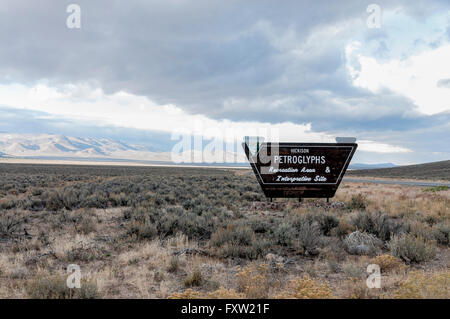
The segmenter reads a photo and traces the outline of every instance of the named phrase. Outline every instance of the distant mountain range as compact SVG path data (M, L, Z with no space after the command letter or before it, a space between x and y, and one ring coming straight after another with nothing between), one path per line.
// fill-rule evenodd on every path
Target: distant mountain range
M395 167L398 166L392 163L386 163L372 164L354 163L356 164L351 164L349 165L349 169L356 170L366 169L370 169L387 168Z
M165 161L170 159L170 153L166 152L155 152L146 147L126 143L104 138L91 138L71 137L62 135L46 134L40 134L36 135L30 134L16 134L0 133L0 156L19 157L23 158L32 157L53 157L62 158L66 157L73 158L122 159L154 160L159 161Z
M122 162L128 161L160 163L168 163L172 161L170 152L159 152L149 147L122 142L104 138L90 138L74 137L52 134L18 134L0 133L0 157L8 157L21 158L67 160L83 161ZM362 169L370 169L394 167L397 165L391 163L373 164L362 164L357 163L351 164L349 168L353 170ZM248 163L243 152L239 154L230 153L226 154L238 158L237 163L231 163L237 166L247 166ZM195 158L202 158L199 151L195 151ZM185 156L190 159L191 154Z
M65 160L98 161L103 161L107 162L116 161L121 162L128 161L165 163L172 162L171 152L159 152L147 147L104 138L87 138L50 134L18 134L0 133L0 157ZM229 156L237 156L239 161L238 165L243 165L247 162L243 154L226 153ZM179 155L182 158L191 159L191 152L185 152ZM199 151L194 151L193 158L197 159L202 157L203 153Z

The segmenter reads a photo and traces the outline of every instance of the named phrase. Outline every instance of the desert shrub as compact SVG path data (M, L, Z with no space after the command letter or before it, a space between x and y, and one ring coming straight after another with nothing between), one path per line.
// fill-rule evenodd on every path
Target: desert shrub
M124 213L124 219L132 224L137 221L142 224L154 225L160 238L164 238L175 235L176 233L180 232L184 234L190 239L202 240L210 238L212 233L217 229L217 226L220 222L220 218L215 216L210 212L205 212L199 215L191 211L187 211L180 207L173 207L159 208L144 206L139 206L135 208L126 210Z
M92 281L81 281L81 288L67 288L66 276L57 276L39 277L28 282L26 288L27 295L32 299L94 299L99 297L98 290L96 283Z
M381 243L376 237L371 234L359 232L360 231L355 231L348 235L344 240L344 244L346 249L350 254L363 255L367 255L374 254L378 249Z
M207 294L206 297L209 299L243 299L245 298L244 294L236 292L235 290L231 289L226 289L222 287L220 287L220 288Z
M352 224L359 230L362 232L366 232L372 234L385 241L390 240L391 234L395 234L399 232L401 228L401 225L385 214L379 212L375 213L370 213L363 211L365 212L359 212L354 216L351 219Z
M18 216L17 212L5 211L0 211L0 237L6 237L11 236L18 232L22 228L24 220L19 216Z
M246 298L253 299L259 299L268 297L269 278L269 269L268 265L264 264L254 263L250 263L241 270L237 275L238 287L238 291L244 294Z
M242 196L243 198L244 199L248 201L260 201L261 199L261 194L256 192L246 191L248 192L244 192Z
M351 197L350 202L347 203L346 208L350 210L365 210L367 206L367 199L364 195L360 194L356 194Z
M103 253L101 249L95 247L84 245L79 245L81 246L74 247L66 252L66 256L65 257L68 262L88 262L99 259L103 256Z
M15 208L17 204L15 200L9 197L5 197L0 199L0 209L10 209Z
M351 223L360 231L363 232L373 233L375 230L374 222L373 222L371 217L369 213L367 212L358 212L358 213L350 218Z
M317 223L305 220L299 225L298 232L298 240L301 246L307 254L317 254L317 249L320 244L320 236L321 234L320 229Z
M393 296L394 298L403 299L450 299L450 272L448 271L440 272L429 275L419 271L409 273L407 279L399 283L398 288L394 291Z
M432 227L431 228L428 224L418 220L408 220L403 226L405 234L406 233L407 233L416 237L421 237L426 240L430 240L434 239Z
M127 206L128 204L128 196L123 192L118 193L120 194L114 193L115 194L110 194L109 198L113 206Z
M107 208L108 204L108 199L104 194L98 193L85 197L81 204L80 203L79 207L96 208L100 208L104 209Z
M334 215L326 213L321 213L323 214L317 214L316 216L316 220L319 224L321 232L325 235L329 236L331 230L339 225L339 219Z
M83 215L79 213L63 209L62 211L57 213L57 221L58 225L66 223L70 224L77 225L82 222L83 216Z
M42 188L37 188L35 187L31 189L31 194L34 196L39 196L44 192Z
M153 201L156 207L160 207L161 206L166 202L164 197L162 195L158 194L156 194L153 199Z
M48 191L43 194L43 198L45 199L47 209L53 211L57 211L63 208L64 208L63 198L62 200L60 193L56 191Z
M179 257L173 256L169 261L168 268L167 266L167 271L173 273L178 271L180 267L180 262L178 258Z
M284 246L288 246L292 245L292 243L295 237L296 233L295 229L288 223L286 222L282 222L275 231L274 233L274 237L277 243Z
M224 258L232 257L236 257L248 259L252 260L257 258L262 257L267 253L268 249L271 245L271 242L267 240L262 238L258 239L255 238L249 245L241 245L230 243L226 243L222 246L218 248L216 252L217 256Z
M23 201L22 206L25 210L26 209L33 211L42 211L46 206L46 202L43 200L39 198L30 198L28 199Z
M62 203L66 209L73 209L78 207L79 205L79 193L76 189L72 188L65 188L60 196L60 201L61 199Z
M305 216L301 215L297 215L287 221L291 223L291 224L295 231L295 236L294 245L298 245L306 254L310 254L314 255L318 253L318 249L320 245L320 239L321 233L319 224L315 221L313 215L307 215Z
M434 238L439 244L448 246L450 243L450 224L442 222L437 224L433 226L433 236Z
M204 280L200 270L196 270L191 274L187 276L187 277L184 281L184 286L187 287L201 286L204 282Z
M332 231L337 237L342 238L343 238L349 234L353 231L354 231L354 227L353 224L349 223L346 218L341 218L337 227Z
M290 281L289 285L286 291L275 297L281 299L328 299L333 298L332 291L328 282L324 283L314 280L305 275L303 278L298 277Z
M25 267L17 267L19 268L15 268L10 272L9 277L12 279L23 279L27 278L30 274L30 271Z
M352 276L346 280L342 283L342 287L343 291L342 294L343 298L350 299L365 299L373 297L375 297L370 294L377 289L372 289L368 288L366 283L365 280L361 280L361 278L357 277L352 277Z
M349 262L348 262L344 264L343 263L342 270L347 277L354 278L362 278L366 273L365 274L365 269L360 265L355 263Z
M223 244L246 245L250 245L253 239L254 235L253 231L247 226L242 224L230 224L225 229L223 228L218 229L212 236L210 240L211 245L218 247L225 245Z
M164 196L164 199L167 204L172 205L176 204L177 200L176 201L176 197L173 193L169 193Z
M193 289L190 288L180 293L174 293L168 296L168 299L204 299L205 297L203 293L198 291L193 290Z
M50 239L47 232L46 232L42 230L38 232L37 240L44 246L48 246L50 243Z
M206 213L200 215L190 212L185 212L178 210L177 215L172 215L176 222L176 224L172 221L171 225L177 225L173 228L175 232L166 233L165 236L172 235L177 232L180 231L186 235L190 239L204 240L210 238L212 233L216 230L218 221L212 216Z
M207 293L196 291L190 288L186 289L183 293L174 293L169 296L168 299L244 299L245 297L243 293L239 293L232 289L226 289L222 287L214 291Z
M152 239L156 237L158 233L158 231L155 225L153 224L148 220L141 221L137 220L133 220L127 225L126 230L127 235L138 240L148 239Z
M94 219L92 217L86 216L83 215L83 217L81 221L77 227L77 231L83 234L88 234L96 231L96 223Z
M376 258L371 259L370 263L373 264L379 265L380 267L381 272L385 273L396 270L401 270L405 268L405 266L402 261L398 258L387 254L383 254L385 255L381 255L374 257Z
M417 263L428 260L434 257L435 253L435 248L430 244L426 242L423 238L414 236L409 234L403 234L398 236L394 236L389 243L388 246L390 249L392 255L401 259L408 263Z
M393 234L399 234L402 230L402 225L392 218L385 214L379 212L371 214L372 219L374 228L372 233L379 238L384 241L388 241Z
M251 228L254 233L261 234L266 234L273 233L274 231L274 225L260 218L250 218L246 221L246 225L247 225Z
M433 193L441 191L445 191L449 189L449 187L447 186L434 186L436 187L431 187L424 189L424 191L429 192L433 192Z

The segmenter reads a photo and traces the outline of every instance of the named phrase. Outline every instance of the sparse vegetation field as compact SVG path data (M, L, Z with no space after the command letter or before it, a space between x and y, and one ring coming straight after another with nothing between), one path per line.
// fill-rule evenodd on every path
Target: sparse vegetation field
M450 190L431 191L426 188L355 183L343 183L329 206L322 200L279 200L270 204L264 204L265 199L252 172L247 170L166 167L125 167L0 164L0 298L449 298L450 262ZM80 289L69 289L66 284L67 268L71 264L80 265L82 277ZM381 288L369 289L366 284L368 264L378 264L381 270Z

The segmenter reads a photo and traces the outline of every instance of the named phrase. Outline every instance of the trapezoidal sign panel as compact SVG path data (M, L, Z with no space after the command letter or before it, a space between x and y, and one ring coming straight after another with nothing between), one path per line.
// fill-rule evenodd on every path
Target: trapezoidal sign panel
M248 146L244 142L243 146L247 157L265 195L270 198L283 197L308 198L308 197L319 198L329 198L333 197L340 183L357 148L357 143L262 143L255 155L250 151Z

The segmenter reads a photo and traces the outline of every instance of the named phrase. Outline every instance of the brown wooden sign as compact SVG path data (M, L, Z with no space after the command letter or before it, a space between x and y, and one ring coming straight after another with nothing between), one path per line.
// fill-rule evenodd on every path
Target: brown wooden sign
M261 143L254 155L245 142L243 146L247 157L265 195L271 198L281 197L310 198L329 198L333 197L340 183L357 148L357 143Z

